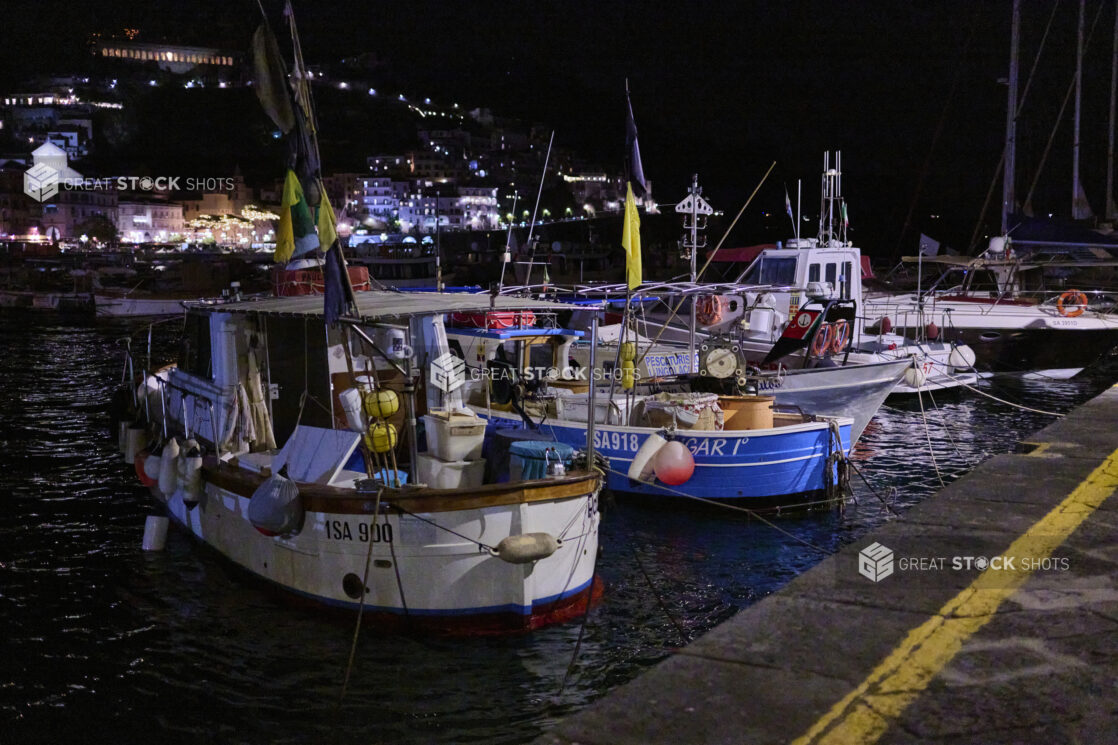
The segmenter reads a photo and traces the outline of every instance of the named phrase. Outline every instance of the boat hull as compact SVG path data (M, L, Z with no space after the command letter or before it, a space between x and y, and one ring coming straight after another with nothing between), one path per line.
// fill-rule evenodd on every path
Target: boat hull
M606 482L610 491L646 497L668 497L681 501L695 498L731 502L753 509L801 505L822 500L836 478L835 468L827 469L828 458L837 448L827 421L763 430L677 431L677 438L687 446L695 460L695 471L687 483L674 487L628 479L627 472L636 454L647 438L657 432L657 428L613 425L595 425L594 448L610 460L610 468ZM585 447L587 439L585 423L549 419L540 425L540 430L573 447ZM494 428L516 428L525 426L518 417L501 412L474 409L489 418ZM851 446L851 419L838 419L842 452L848 453Z
M182 298L135 297L125 296L102 295L94 295L96 314L100 317L129 317L152 316L166 316L181 315L184 311Z
M518 499L516 485L501 485L505 498L480 493L462 509L439 509L458 498L452 490L434 491L431 500L383 497L380 514L374 517L375 495L338 495L339 489L300 484L306 517L299 533L288 537L266 535L252 526L247 516L251 493L263 478L225 465L206 467L203 498L194 508L188 507L181 489L167 497L155 486L150 489L178 524L241 568L303 598L339 609L360 610L378 627L458 634L491 634L527 631L580 616L602 592L593 575L598 547L597 479L586 477L555 482L551 498ZM532 563L513 564L496 557L482 546L495 547L505 536L544 531L561 539L558 551ZM361 582L367 571L366 598L361 603Z
M953 327L944 332L970 346L976 357L975 367L982 372L996 374L1036 374L1048 377L1069 378L1096 363L1118 344L1118 328L1085 329L1023 328L965 328Z

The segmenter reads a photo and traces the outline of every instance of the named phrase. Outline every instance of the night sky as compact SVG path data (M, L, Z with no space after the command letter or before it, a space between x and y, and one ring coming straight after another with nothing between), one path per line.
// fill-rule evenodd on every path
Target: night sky
M543 123L556 131L556 141L619 171L624 155L624 84L629 80L646 173L660 202L676 202L696 171L716 207L735 214L771 162L778 163L753 208L782 212L785 184L795 200L796 180L803 179L805 211L817 205L823 150L843 150L844 192L850 204L852 235L871 254L910 253L921 230L965 249L997 165L1004 140L1009 35L1010 2L738 2L521 2L412 0L405 2L295 2L295 7L308 63L371 51L386 63L385 74L408 93ZM90 30L139 27L142 38L245 49L260 15L256 2L195 0L76 3L50 0L8 10L3 56L6 87L28 72L63 71L83 54L82 42ZM1019 190L1027 190L1074 70L1077 3L1062 2L1019 125ZM1086 59L1081 169L1095 211L1103 210L1114 2L1088 0L1087 26L1103 8ZM1038 211L1070 212L1071 110L1069 106L1033 201ZM1049 2L1025 2L1022 29L1021 82L1023 87L1052 8ZM277 22L282 3L264 0L264 6ZM998 183L987 222L997 223Z

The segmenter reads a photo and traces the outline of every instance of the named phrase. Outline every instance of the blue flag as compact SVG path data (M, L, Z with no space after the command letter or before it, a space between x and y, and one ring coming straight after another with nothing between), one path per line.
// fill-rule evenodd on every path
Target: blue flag
M637 129L627 88L626 148L628 161L628 180L632 185L634 195L641 198L647 193L647 188L640 156L637 135Z
M346 276L346 270L339 243L336 239L326 252L324 266L324 314L326 322L331 325L335 324L346 312L350 303L353 299Z

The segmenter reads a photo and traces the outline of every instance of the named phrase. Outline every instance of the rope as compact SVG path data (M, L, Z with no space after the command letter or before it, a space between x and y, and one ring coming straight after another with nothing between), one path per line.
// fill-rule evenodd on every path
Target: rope
M997 397L973 387L965 383L961 380L945 372L946 376L961 386L969 390L1003 404L1022 410L1049 416L1058 417L1066 416L1063 414L1041 410L1014 403Z
M895 516L899 516L899 513L889 504L887 500L878 493L869 482L861 471L857 467L852 460L848 459L848 463L857 475L861 478L863 482L873 495L880 501L881 501L884 507Z
M417 519L449 533L481 548L491 553L496 551L495 547L490 546L479 541L463 535L451 529L402 508L397 505L393 504L393 508L400 513Z
M940 420L940 424L952 445L957 455L963 458L963 454L959 448L953 437L947 424L946 418L941 408L936 403L931 390L929 388L929 398L933 406L939 415Z
M363 614L372 550L374 542L370 534L362 580L361 595L357 611L357 617L341 694L339 700L339 706L344 699L348 686L355 658L356 650ZM381 497L383 493L383 486L377 492L373 515L373 529L375 530L380 510Z
M938 464L935 457L934 450L930 436L930 430L927 417L922 400L922 392L918 389L917 391L919 403L929 449L929 453L941 487L945 486Z

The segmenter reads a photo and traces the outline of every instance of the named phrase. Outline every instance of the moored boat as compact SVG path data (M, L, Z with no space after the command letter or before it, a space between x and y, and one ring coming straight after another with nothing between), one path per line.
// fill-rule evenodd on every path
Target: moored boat
M593 575L598 548L598 474L570 465L553 473L501 483L486 482L477 452L440 452L430 415L425 439L415 418L459 407L460 395L445 375L448 351L442 320L443 313L533 309L538 316L559 309L544 302L485 296L367 292L356 294L356 314L323 332L323 299L311 296L191 305L187 312L179 364L145 377L137 399L163 449L138 455L138 473L174 520L241 567L292 592L327 605L358 609L383 625L459 633L526 631L583 614L600 591Z

